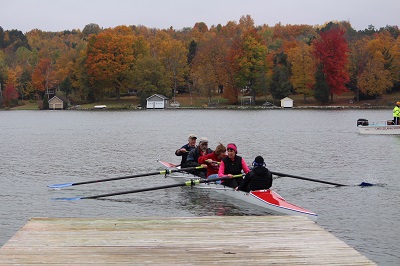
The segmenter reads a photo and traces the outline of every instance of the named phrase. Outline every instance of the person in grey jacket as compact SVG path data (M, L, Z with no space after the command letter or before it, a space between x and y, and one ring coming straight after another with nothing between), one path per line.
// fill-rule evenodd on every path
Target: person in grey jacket
M186 163L184 165L185 169L187 167L196 167L201 165L202 164L198 163L198 159L202 156L212 153L213 151L212 149L208 148L208 140L205 136L199 139L199 144L196 148L191 150L188 155ZM196 175L202 178L206 178L207 165L203 164L204 169L198 169L189 171L189 173Z

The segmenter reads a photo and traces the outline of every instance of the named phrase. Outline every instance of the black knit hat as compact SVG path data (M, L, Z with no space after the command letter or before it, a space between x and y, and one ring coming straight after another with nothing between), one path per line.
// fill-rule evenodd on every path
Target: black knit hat
M253 166L257 167L258 166L264 166L265 164L264 160L262 156L257 156L254 161L253 164Z

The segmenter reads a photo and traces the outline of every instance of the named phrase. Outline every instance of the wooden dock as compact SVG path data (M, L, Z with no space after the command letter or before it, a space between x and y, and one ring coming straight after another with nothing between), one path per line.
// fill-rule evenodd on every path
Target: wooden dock
M69 218L33 218L10 239L0 250L0 265L127 265L209 265L213 264L250 265L268 265L272 264L283 265L377 265L307 218L296 216L214 216L212 217L187 217L112 219Z

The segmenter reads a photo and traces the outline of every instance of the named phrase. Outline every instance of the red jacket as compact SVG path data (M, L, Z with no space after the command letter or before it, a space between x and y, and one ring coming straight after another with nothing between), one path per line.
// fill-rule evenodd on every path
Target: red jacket
M218 174L219 166L220 165L215 162L220 162L221 160L213 151L212 153L202 156L199 157L198 162L198 163L207 165L207 172L206 177L210 176L212 174ZM214 162L210 163L207 163L206 161L207 159L210 159Z

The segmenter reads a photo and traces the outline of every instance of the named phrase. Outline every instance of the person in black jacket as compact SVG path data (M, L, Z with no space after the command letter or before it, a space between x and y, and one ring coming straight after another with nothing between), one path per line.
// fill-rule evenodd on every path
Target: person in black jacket
M183 168L187 160L187 157L190 151L195 149L196 147L197 136L194 134L190 134L188 137L188 143L184 145L179 149L176 150L175 153L176 156L182 156L181 162L180 166L181 165Z
M257 156L254 161L253 164L253 169L247 174L246 175L242 183L235 189L247 192L258 190L269 189L272 185L272 174L266 167L266 165L262 156Z

